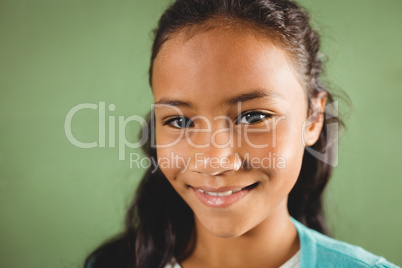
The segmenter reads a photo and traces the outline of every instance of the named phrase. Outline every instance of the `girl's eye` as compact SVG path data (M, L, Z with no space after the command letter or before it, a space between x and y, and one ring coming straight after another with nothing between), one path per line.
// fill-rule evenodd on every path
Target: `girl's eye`
M272 116L271 114L264 113L262 112L255 111L251 112L248 112L241 115L239 117L236 123L239 124L255 124L260 122Z
M186 117L182 116L180 117L178 117L172 118L166 121L163 125L169 125L175 128L183 128L194 127L194 122Z

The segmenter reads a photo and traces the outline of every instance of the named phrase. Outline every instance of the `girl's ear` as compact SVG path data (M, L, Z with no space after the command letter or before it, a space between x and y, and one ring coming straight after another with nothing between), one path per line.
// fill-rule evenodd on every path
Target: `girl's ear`
M304 123L303 128L304 132L303 133L303 141L305 146L310 146L314 145L317 141L319 139L325 117L325 107L327 99L327 92L320 92L311 99L311 106L309 110L308 117Z

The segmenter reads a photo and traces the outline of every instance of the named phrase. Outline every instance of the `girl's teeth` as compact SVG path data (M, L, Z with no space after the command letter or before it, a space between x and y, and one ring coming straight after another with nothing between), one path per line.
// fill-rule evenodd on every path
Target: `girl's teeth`
M243 189L241 188L237 189L223 192L212 192L204 191L200 189L197 189L201 192L208 194L212 196L227 196L237 192Z

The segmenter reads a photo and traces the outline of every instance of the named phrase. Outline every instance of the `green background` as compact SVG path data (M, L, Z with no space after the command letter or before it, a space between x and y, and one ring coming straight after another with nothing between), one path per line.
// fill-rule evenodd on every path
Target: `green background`
M116 104L116 111L106 111L106 117L113 116L118 122L118 116L145 115L152 102L147 73L149 62L152 30L167 1L147 0L0 0L0 267L79 267L87 254L106 238L118 232L123 227L123 215L143 171L129 166L129 160L118 160L118 148L103 148L83 149L73 146L64 135L64 120L69 110L78 103ZM397 264L402 265L402 200L401 193L402 105L402 0L340 0L336 1L304 0L302 4L309 9L323 36L323 50L328 56L327 79L332 88L344 90L352 99L353 109L345 117L348 129L341 134L339 163L327 192L328 215L335 238L359 245ZM73 133L82 142L98 141L98 111L86 109L77 114L73 120ZM138 124L132 123L126 130L126 135L130 141L137 141ZM347 111L345 102L341 102L342 111ZM139 151L130 148L126 154Z

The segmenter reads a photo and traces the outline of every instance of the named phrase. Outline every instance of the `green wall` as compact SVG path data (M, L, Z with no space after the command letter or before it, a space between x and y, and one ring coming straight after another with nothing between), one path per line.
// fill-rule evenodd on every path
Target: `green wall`
M119 161L119 147L110 148L108 141L105 148L79 149L67 140L64 130L65 117L70 109L80 103L106 104L106 117L112 117L118 122L118 116L145 115L152 101L147 74L152 30L167 1L147 0L0 0L0 267L79 267L86 255L103 240L121 230L124 213L143 171L130 167L128 159ZM348 130L342 133L339 163L327 193L328 216L335 237L361 246L398 264L402 264L402 231L402 198L400 194L402 187L400 156L402 149L401 131L402 67L402 2L398 0L340 0L336 1L304 0L303 4L311 11L323 35L323 50L328 54L327 79L333 88L343 89L352 98L353 110L346 118ZM77 113L72 122L73 133L79 140L87 142L98 141L98 110L87 109ZM137 141L138 124L131 123L124 132L128 140ZM107 109L109 104L114 104L116 108L113 112ZM113 129L118 136L119 132L117 125ZM126 155L138 150L128 149Z

